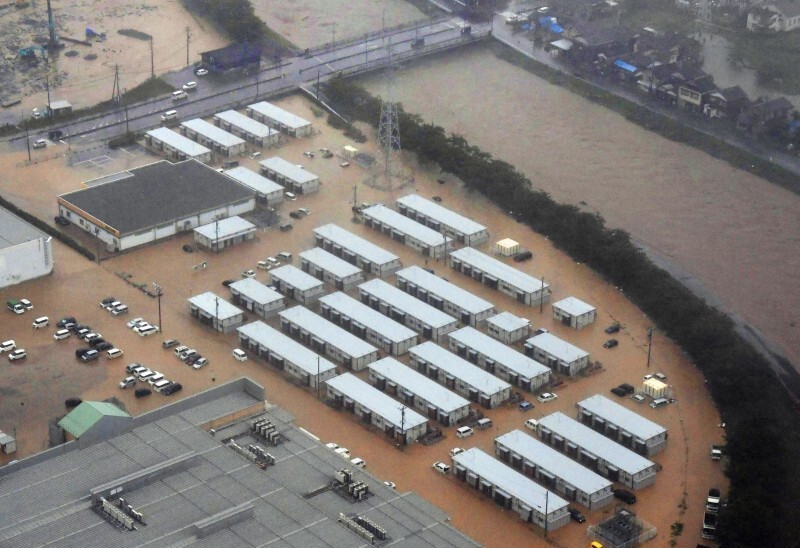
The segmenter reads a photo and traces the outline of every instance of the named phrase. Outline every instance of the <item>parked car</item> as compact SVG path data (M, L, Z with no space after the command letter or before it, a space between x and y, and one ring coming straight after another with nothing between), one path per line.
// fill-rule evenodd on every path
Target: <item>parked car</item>
M538 426L538 420L534 419L527 419L524 423L525 427L531 430L537 430Z
M188 244L186 244L182 246L182 250L187 253L192 253L194 252L194 248L190 245Z
M192 355L187 355L187 357L183 360L187 365L191 366L197 361L203 357L199 354L190 354Z
M433 469L442 474L448 474L450 469L450 466L442 462L438 461L432 464Z
M68 338L71 337L71 332L67 329L60 329L55 332L53 336L55 341L63 340Z
M659 372L654 374L654 377L659 380L662 381L666 380L667 376L664 374Z
M522 251L513 255L513 260L516 262L523 262L533 258L533 256L532 252L528 251Z
M608 349L616 347L620 343L615 339L610 339L603 344L604 348Z
M136 384L136 380L134 376L129 376L121 381L119 384L119 388L121 389L125 389L133 386Z
M96 349L100 345L107 342L103 338L98 336L98 337L91 338L88 342L89 342L90 346L91 346Z
M87 352L94 349L90 348L80 348L75 350L75 356L76 358L80 358Z
M126 325L128 328L132 329L137 326L143 323L146 323L144 319L140 317L137 317L127 322Z
M19 300L20 304L22 304L25 309L28 310L32 310L33 306L31 302L27 299L24 298Z
M83 399L76 397L72 397L67 399L66 399L64 403L65 407L69 409L73 409L83 403Z
M634 394L636 395L632 395L631 398L634 402L638 403L642 403L645 401L645 397L643 395L639 394Z
M449 452L450 457L453 457L465 451L463 450L465 449L458 447L452 448Z
M456 436L459 438L465 438L473 435L474 431L471 427L467 426L459 427L456 431Z
M209 363L208 359L204 357L201 357L195 361L192 365L193 369L198 370L200 369Z
M615 322L605 329L605 333L608 334L613 334L619 332L621 328L621 325L617 322Z
M45 316L44 316L34 320L32 324L33 329L41 329L48 326L49 324L49 318Z
M522 401L524 402L519 403L519 410L525 412L530 410L534 408L534 405L530 402L526 401Z
M361 468L365 468L366 466L366 462L362 459L358 457L353 458L349 461L355 466Z
M293 211L289 213L290 218L299 219L303 216L298 212L296 211Z
M572 507L568 507L569 514L571 519L579 523L584 523L586 520L585 516L578 510Z
M204 76L208 74L208 70L203 68L200 68L196 70L195 73L197 76Z
M246 354L243 350L236 348L238 349L233 349L232 354L234 358L238 361L246 361L248 358Z
M396 485L394 482L390 481L384 481L383 483L389 488L394 490L396 489Z
M66 328L68 324L72 323L76 325L77 321L75 317L65 317L61 319L56 323L56 327L62 328Z
M70 225L71 224L69 220L65 217L59 215L54 217L54 221L57 225L66 226Z
M134 373L137 370L143 369L146 367L138 363L134 362L129 364L126 367L126 372L130 373Z
M110 304L118 300L114 297L106 297L100 301L100 305L99 306L104 309Z
M14 350L16 348L16 344L14 340L8 340L1 343L0 344L0 354L4 353L5 352Z
M182 385L179 383L173 383L168 386L162 390L162 394L167 395L171 395L178 392L182 390Z
M115 306L109 311L115 316L127 313L129 312L128 306L124 304L120 304Z
M152 335L159 332L159 327L153 325L147 324L143 326L141 324L133 329L138 335L142 337Z
M173 339L169 339L162 342L162 348L164 349L168 349L179 345L180 344L178 340Z
M344 447L339 447L335 449L334 448L334 453L339 456L343 458L349 460L351 456L351 455L348 449Z
M256 274L254 270L250 269L242 272L241 275L242 278L255 278Z
M614 489L613 492L614 497L619 499L628 504L634 504L637 500L635 494L629 491L622 489Z
M87 362L92 361L98 359L99 355L98 351L94 349L90 349L81 355L80 358L83 362Z
M148 388L139 388L135 390L134 394L137 399L151 395L152 391Z
M74 323L76 324L69 324L66 326L72 333L76 334L81 330L85 329L90 331L90 327L88 325L80 324Z
M107 350L107 358L110 359L114 359L119 358L123 356L123 351L117 348L112 348ZM105 344L109 344L111 343L107 343Z
M47 145L47 141L44 139L38 139L33 143L33 147L34 149L45 148Z
M628 394L625 390L618 386L618 387L613 388L609 391L615 395L619 397L624 397Z
M553 393L546 392L541 394L537 397L538 402L545 403L557 399L557 394Z
M14 350L9 353L8 358L10 362L24 359L28 356L25 350L20 348Z
M339 448L338 444L334 442L330 442L326 444L326 448L331 449L329 450L333 451Z
M628 394L632 394L635 392L635 388L631 385L626 383L624 383L618 386L622 389Z

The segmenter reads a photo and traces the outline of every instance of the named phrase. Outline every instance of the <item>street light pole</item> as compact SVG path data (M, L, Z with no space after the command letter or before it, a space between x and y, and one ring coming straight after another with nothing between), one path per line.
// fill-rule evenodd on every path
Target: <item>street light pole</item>
M163 288L157 283L153 281L153 285L155 290L158 303L158 308L159 328L163 334L164 330L163 327L161 309L161 298L163 294Z
M653 332L654 330L651 326L648 330L647 334L648 338L648 344L647 365L648 370L650 366L651 354L652 342Z

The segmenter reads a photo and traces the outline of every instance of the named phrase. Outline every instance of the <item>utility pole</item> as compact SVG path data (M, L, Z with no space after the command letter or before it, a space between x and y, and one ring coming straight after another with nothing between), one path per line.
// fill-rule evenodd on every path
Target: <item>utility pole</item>
M151 65L151 78L153 79L155 78L154 67L154 57L153 42L153 38L151 34L150 39L150 43Z
M159 328L162 334L164 333L163 322L162 324L161 305L161 298L163 294L163 288L157 283L153 281L153 285L155 290L158 303Z
M47 101L47 113L48 117L51 114L50 109L50 105L51 101L50 96L49 79L49 75L50 74L46 75L46 81Z
M317 373L316 382L317 396L317 400L321 399L320 398L320 357L321 356L317 355Z
M318 68L317 74L316 93L316 97L317 101L319 101L320 87L320 72Z
M120 103L120 86L118 65L115 64L114 76L114 80L112 88L112 95L111 99L117 103Z
M186 33L186 65L189 66L190 62L189 55L190 33L190 28L188 25L185 27Z
M542 282L541 286L540 297L540 314L544 313L543 312L544 293L545 285L544 278L542 278L541 282Z
M332 49L335 49L336 39L336 24L334 21L332 29Z
M130 133L129 126L128 107L126 104L125 109L125 117L126 129L126 133Z
M650 327L647 332L648 342L647 366L648 370L650 366L651 356L652 340L654 328Z
M30 164L32 160L31 155L31 149L29 137L28 124L29 123L27 118L24 118L25 126L26 141L28 156L28 161Z
M401 413L401 438L402 440L401 447L407 444L407 438L405 432L405 416L406 406L402 406L400 409Z
M545 492L545 504L544 527L544 534L545 538L547 538L548 530L548 522L547 518L548 514L549 492L547 489Z

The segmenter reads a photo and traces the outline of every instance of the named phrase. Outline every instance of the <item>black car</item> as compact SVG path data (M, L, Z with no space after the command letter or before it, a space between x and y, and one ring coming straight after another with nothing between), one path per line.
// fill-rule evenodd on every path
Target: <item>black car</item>
M574 508L570 507L568 507L569 514L571 519L579 523L584 523L586 520L585 516L578 510Z
M228 287L232 284L235 283L236 280L231 279L227 279L223 281L222 284L224 287Z
M635 494L629 491L622 489L614 489L613 492L614 497L619 499L628 504L634 504L637 500Z
M93 348L97 349L97 346L101 344L102 343L106 342L104 338L98 337L97 337L92 339L89 343Z
M67 328L73 333L77 333L80 331L85 329L91 331L91 329L89 325L79 324L78 324L71 326Z
M64 134L62 130L50 130L48 133L48 139L52 141L54 141L59 140L63 138Z
M72 317L65 317L63 318L56 323L57 327L62 328L66 328L69 323L77 324L77 322L76 318Z
M195 353L188 356L184 359L184 363L191 366L192 365L198 360L202 357L200 354Z
M190 245L188 244L186 244L182 246L182 250L187 253L192 253L194 252L194 248Z
M605 333L607 334L611 334L619 332L622 326L618 323L616 322L611 325L605 329Z
M73 397L72 397L65 400L65 407L69 409L72 409L80 405L83 401L81 398Z
M533 256L532 252L528 251L523 251L517 253L513 255L513 260L516 262L522 262L531 259Z
M104 341L94 346L95 350L99 351L98 352L112 349L114 345L106 341Z
M604 348L609 349L618 346L618 341L615 339L610 339L603 344Z
M113 302L117 301L116 297L110 296L101 300L100 305L101 308L105 308L105 307Z
M63 226L67 226L71 224L69 220L65 217L59 215L54 217L54 222L59 225Z
M299 219L303 216L302 215L300 212L296 211L293 211L289 213L290 218Z
M139 388L135 390L134 394L136 398L140 398L145 397L151 395L152 391L148 388Z
M169 385L162 390L162 394L167 395L171 395L182 390L182 385L179 383L174 383Z
M631 385L626 383L622 383L624 384L619 385L619 388L624 390L627 394L632 394L635 392L635 388Z
M80 358L84 356L83 355L91 350L93 350L93 348L80 348L76 350L75 349L75 354L76 358Z
M627 393L624 389L618 386L619 387L612 388L611 391L614 394L619 397L624 397L628 394Z

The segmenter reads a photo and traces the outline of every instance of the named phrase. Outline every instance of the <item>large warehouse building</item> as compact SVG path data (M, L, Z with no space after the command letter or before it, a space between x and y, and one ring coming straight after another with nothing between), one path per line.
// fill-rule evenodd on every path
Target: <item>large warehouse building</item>
M452 211L432 201L428 200L417 194L411 194L397 200L397 208L400 213L428 226L438 232L442 232L456 240L469 246L479 245L489 239L489 233L486 227L470 219Z
M600 432L639 454L649 457L663 450L666 446L668 434L667 429L647 419L600 394L596 394L577 403L579 421L595 430Z
M314 237L316 246L325 250L357 266L366 272L374 274L381 277L389 275L403 267L399 257L368 241L334 224L327 224L314 229Z
M107 178L108 182L90 185L88 188L63 194L57 197L59 213L81 229L101 240L109 251L116 252L155 242L188 231L221 218L243 214L255 209L255 194L230 178L197 161L189 160L175 164L162 161L116 174Z
M4 208L0 208L0 288L11 286L52 273L54 265L52 249L52 238Z

